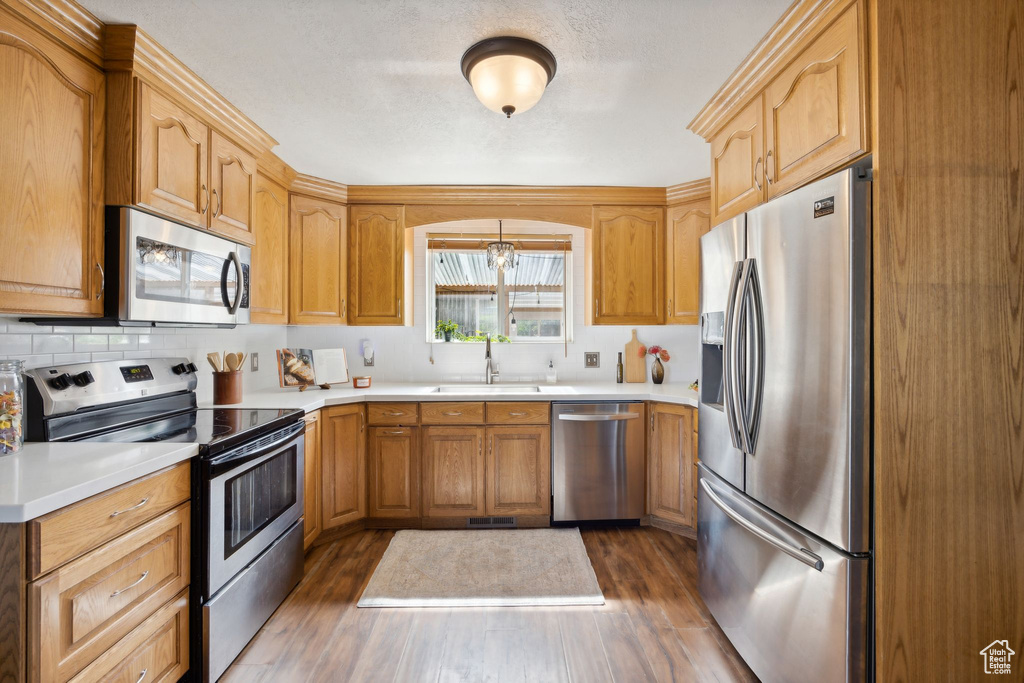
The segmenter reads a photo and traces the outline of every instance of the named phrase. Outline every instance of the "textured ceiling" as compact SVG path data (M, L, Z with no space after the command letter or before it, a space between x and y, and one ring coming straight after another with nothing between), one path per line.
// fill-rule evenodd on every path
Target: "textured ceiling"
M708 176L708 148L684 127L789 5L788 0L222 0L82 0L104 22L138 24L278 140L277 154L299 171L349 184L499 184L664 186ZM532 110L508 120L483 108L460 72L459 60L466 48L484 37L515 34L539 41L555 53L559 69L542 101Z

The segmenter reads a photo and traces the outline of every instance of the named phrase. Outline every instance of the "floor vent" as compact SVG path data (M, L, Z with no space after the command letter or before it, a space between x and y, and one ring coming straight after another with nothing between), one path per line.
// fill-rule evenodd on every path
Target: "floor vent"
M506 517L483 517L469 518L467 524L467 528L472 529L503 528L516 528L516 517L504 516Z

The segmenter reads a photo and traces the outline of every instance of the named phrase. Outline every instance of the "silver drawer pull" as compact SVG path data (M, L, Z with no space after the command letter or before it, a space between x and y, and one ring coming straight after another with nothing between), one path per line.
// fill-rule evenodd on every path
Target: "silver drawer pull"
M448 412L445 412L444 415L453 417L462 416L462 412L452 411Z
M116 597L121 594L127 591L143 582L148 576L150 570L147 570L141 574L141 576L136 581L125 587L121 589L114 591L110 596L111 598Z
M144 506L149 501L149 497L147 497L142 499L139 503L131 507L124 510L116 511L108 515L112 518L128 512L136 510Z
M403 435L406 433L402 430L398 430L396 431L384 431L383 433L386 435Z
M525 412L511 412L510 411L509 416L514 417L525 416L528 414Z
M136 682L137 683L141 683L145 678L148 672L148 668L142 671Z
M404 415L406 413L402 412L388 412L384 415L391 417L399 417Z

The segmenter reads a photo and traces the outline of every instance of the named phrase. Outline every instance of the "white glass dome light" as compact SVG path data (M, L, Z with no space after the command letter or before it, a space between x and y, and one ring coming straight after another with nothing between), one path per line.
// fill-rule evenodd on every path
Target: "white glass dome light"
M528 39L513 37L499 37L483 40L467 50L462 59L462 71L480 102L489 109L497 113L504 113L508 119L514 113L522 113L533 107L542 97L556 70L556 63L553 54L543 46Z

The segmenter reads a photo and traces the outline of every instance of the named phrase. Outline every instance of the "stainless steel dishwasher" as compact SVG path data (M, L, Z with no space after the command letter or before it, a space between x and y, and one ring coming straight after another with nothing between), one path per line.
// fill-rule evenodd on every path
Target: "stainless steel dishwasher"
M552 467L553 522L565 522L595 520L638 520L644 513L645 474L644 441L644 404L638 402L606 403L582 403L554 402L552 409L553 430Z

